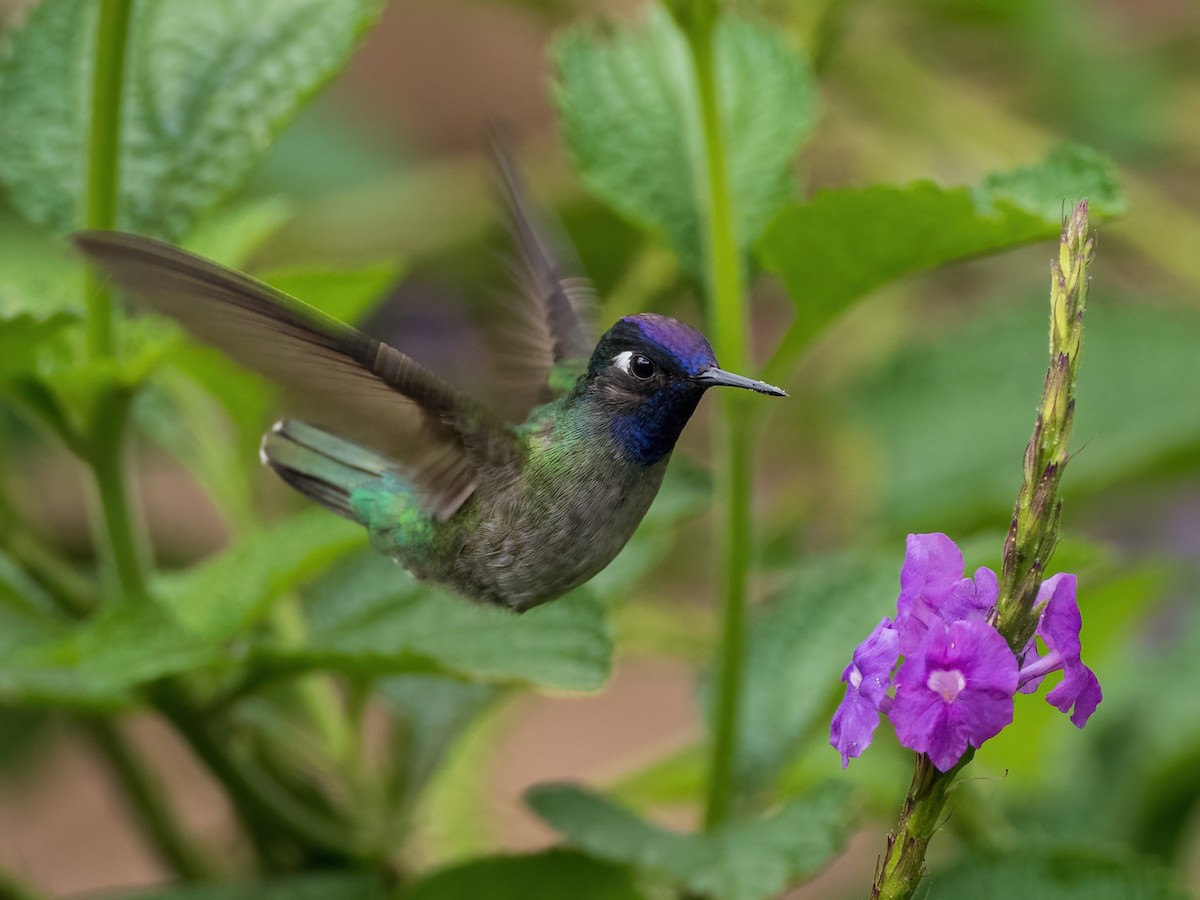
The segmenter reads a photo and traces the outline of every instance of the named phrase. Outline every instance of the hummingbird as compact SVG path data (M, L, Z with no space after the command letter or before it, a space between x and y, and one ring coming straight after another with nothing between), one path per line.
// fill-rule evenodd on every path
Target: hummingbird
M72 236L75 246L138 304L177 320L189 333L284 387L285 414L263 438L260 458L292 488L334 512L367 527L373 548L401 563L413 576L471 599L521 612L558 598L603 570L625 545L657 494L676 441L708 388L723 386L786 397L782 389L721 369L707 339L681 320L653 313L625 316L595 341L590 323L592 290L586 280L569 276L526 196L515 167L501 154L498 163L518 258L520 332L505 347L502 368L532 407L521 422L462 392L403 353L249 276L150 238L112 231L82 231Z

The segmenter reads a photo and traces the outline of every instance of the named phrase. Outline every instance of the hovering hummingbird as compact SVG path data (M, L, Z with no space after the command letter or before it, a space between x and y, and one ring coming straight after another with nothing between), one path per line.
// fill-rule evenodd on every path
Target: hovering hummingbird
M559 597L601 571L625 545L658 492L671 452L705 390L716 385L743 388L774 396L787 396L782 389L721 369L705 336L677 319L650 313L622 317L595 343L588 321L589 286L566 276L527 200L515 170L501 153L499 163L519 258L524 334L507 348L507 369L541 401L521 424L509 421L482 402L462 393L403 353L261 282L167 244L125 233L92 231L75 233L74 244L140 304L175 319L196 337L284 386L288 413L263 438L260 458L287 483L306 496L367 528L374 548L403 564L415 577L520 612ZM557 397L548 387L551 383L567 386Z

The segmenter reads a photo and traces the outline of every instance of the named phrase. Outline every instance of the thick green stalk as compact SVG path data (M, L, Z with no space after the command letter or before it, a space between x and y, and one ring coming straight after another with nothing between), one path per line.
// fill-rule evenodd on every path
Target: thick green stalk
M721 396L723 415L719 428L717 469L718 505L724 516L719 541L719 564L721 568L722 626L716 666L715 708L704 825L711 830L726 820L732 811L735 791L734 775L745 636L746 584L750 559L750 456L743 399L731 390ZM735 228L715 70L714 37L718 11L713 0L695 0L680 19L685 25L695 71L703 135L707 209L705 238L707 277L714 342L721 363L734 371L745 371L747 322L743 293L743 275Z
M98 398L90 437L89 460L96 487L101 515L107 540L105 551L116 590L114 594L124 602L148 602L146 570L149 554L145 547L144 532L135 508L129 487L125 446L125 430L132 393L127 389L114 385Z
M1036 628L1038 613L1035 603L1046 565L1058 539L1061 507L1057 489L1068 458L1067 446L1074 414L1076 375L1081 345L1088 276L1095 241L1088 234L1087 200L1077 204L1063 223L1059 257L1052 265L1050 316L1050 360L1040 409L1024 460L1024 475L1006 542L998 603L993 623L1016 653L1022 651ZM926 755L918 755L915 775L896 827L892 831L871 892L872 900L907 900L913 896L924 873L926 849L939 824L949 788L955 776L974 756L970 751L947 773L938 772Z
M86 201L86 224L89 229L110 229L115 226L118 192L118 173L121 105L123 92L128 25L132 0L101 0L96 37L88 160L88 177ZM113 354L113 312L109 294L96 275L89 274L86 291L88 311L87 335L89 351L93 357L105 357Z

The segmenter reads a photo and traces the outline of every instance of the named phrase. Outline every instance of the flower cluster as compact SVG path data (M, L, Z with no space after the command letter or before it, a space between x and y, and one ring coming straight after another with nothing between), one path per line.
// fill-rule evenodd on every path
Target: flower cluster
M963 577L963 556L946 534L909 535L895 619L884 618L856 649L842 676L847 691L832 721L830 743L842 754L843 768L870 745L882 713L887 714L902 745L928 755L938 770L947 771L957 763L969 746L978 747L1012 722L1014 693L1032 693L1047 673L1062 670L1065 678L1045 698L1064 713L1074 708L1070 720L1081 729L1103 697L1096 675L1080 660L1080 614L1076 600L1076 577L1067 573L1053 576L1042 583L1037 599L1040 615L1036 635L1017 657L989 619L998 595L997 576L984 566L970 578ZM1038 637L1048 650L1039 654Z

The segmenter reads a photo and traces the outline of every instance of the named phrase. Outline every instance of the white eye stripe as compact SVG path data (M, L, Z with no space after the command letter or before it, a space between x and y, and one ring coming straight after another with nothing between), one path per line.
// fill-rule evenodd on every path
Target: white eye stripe
M613 358L612 363L627 374L630 373L630 361L633 355L632 351L627 350L620 353Z

